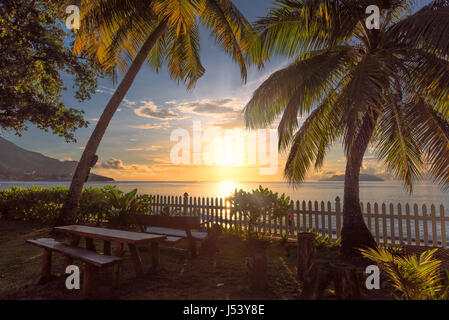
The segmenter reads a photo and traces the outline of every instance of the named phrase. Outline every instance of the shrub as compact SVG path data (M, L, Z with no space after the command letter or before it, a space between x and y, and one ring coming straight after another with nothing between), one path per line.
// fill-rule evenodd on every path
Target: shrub
M388 249L380 247L376 249L372 248L368 249L360 249L363 256L377 263L386 273L389 278L393 283L393 287L400 292L399 298L411 300L447 299L449 287L447 283L447 277L443 277L440 271L441 261L434 259L434 254L437 249L434 249L423 252L420 256L414 255L398 255L393 253Z
M137 195L137 188L128 193L125 193L113 187L105 187L104 193L106 194L106 198L104 201L105 207L108 207L107 212L106 219L112 227L117 228L128 229L134 224L130 216L132 214L145 214L151 212L151 206L152 198L147 195Z
M64 187L60 187L42 188L34 186L30 188L13 187L10 189L0 191L0 218L29 221L38 221L46 223L53 223L57 218L61 208L68 193L68 188ZM111 207L107 200L109 191L112 187L106 187L102 189L98 188L86 188L83 190L76 216L76 223L98 222L103 221L108 218L107 216L111 211ZM149 212L150 201L148 195L137 196L141 211Z
M330 250L339 248L341 244L341 237L340 237L334 241L327 235L323 234L324 235L321 235L313 229L312 228L307 232L313 233L315 236L315 246L319 249L323 249Z
M259 185L259 188L254 190L250 193L243 190L237 191L226 199L230 202L231 208L230 212L232 217L239 214L246 218L248 225L246 227L248 239L255 235L257 238L257 234L256 226L260 224L262 218L265 216L269 219L276 219L287 215L289 210L291 209L290 198L284 194L280 196L276 193L274 193L270 190Z

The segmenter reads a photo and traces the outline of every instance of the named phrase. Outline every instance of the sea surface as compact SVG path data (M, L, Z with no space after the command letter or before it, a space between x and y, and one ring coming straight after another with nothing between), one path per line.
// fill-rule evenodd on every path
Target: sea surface
M343 182L305 182L294 189L287 183L283 182L234 182L230 181L216 182L148 182L116 181L114 182L92 182L86 183L85 187L103 187L107 185L114 185L121 190L127 192L137 188L140 194L180 196L187 192L189 196L200 197L228 197L236 188L249 191L261 185L281 194L284 193L294 200L328 201L334 202L337 196L343 198ZM442 203L446 209L446 215L449 215L449 192L445 192L437 185L431 182L422 182L415 184L413 194L409 195L400 182L394 181L384 181L380 182L360 182L360 196L362 202L394 204L416 203L421 206L423 204L429 205L434 204L438 206ZM36 182L0 181L0 190L8 189L14 186L18 186L27 188L34 185L42 187L61 186L68 186L70 182Z

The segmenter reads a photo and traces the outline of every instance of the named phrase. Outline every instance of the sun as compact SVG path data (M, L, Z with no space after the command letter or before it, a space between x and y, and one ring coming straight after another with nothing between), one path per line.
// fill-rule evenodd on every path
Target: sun
M231 195L235 190L237 188L237 184L233 181L223 181L219 183L218 188L218 192L220 195L220 197L227 197Z

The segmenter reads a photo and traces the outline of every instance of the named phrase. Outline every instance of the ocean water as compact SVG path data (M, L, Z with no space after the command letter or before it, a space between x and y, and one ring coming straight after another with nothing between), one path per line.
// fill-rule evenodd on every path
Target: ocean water
M228 197L236 188L249 191L261 185L279 193L284 193L294 200L328 201L334 202L337 196L343 198L343 182L305 182L294 189L287 183L283 182L234 182L230 181L216 182L146 182L119 181L115 182L87 182L86 187L103 187L107 185L116 185L118 189L127 192L137 188L140 194L154 194L176 196L183 195L186 191L190 196L199 197ZM445 192L437 185L430 182L420 182L415 185L413 194L409 195L400 182L392 181L384 181L380 182L360 182L360 196L362 202L394 204L416 203L420 206L424 204L429 205L434 204L438 206L443 203L447 213L449 209L449 192ZM34 182L0 181L0 190L12 188L10 186L30 187L34 185L42 187L61 186L68 186L70 182Z

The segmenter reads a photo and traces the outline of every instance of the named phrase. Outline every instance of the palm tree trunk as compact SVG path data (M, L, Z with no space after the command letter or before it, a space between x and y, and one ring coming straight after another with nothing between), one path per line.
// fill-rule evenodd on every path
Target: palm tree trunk
M89 170L99 145L110 122L117 109L125 96L152 49L157 42L167 29L167 23L163 20L148 38L140 50L120 84L108 103L95 128L86 146L73 176L71 185L58 219L55 225L65 225L75 223L75 216L84 184L89 173Z
M364 119L364 123L356 140L348 153L347 164L345 174L344 193L343 216L341 255L345 257L352 256L361 256L357 248L375 247L376 243L364 221L360 205L359 188L359 177L363 158L374 130L375 124L377 120L377 115L373 118L371 114L367 114Z

